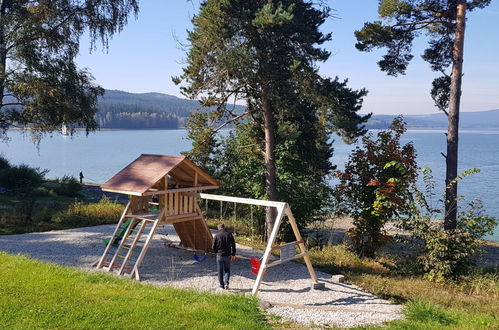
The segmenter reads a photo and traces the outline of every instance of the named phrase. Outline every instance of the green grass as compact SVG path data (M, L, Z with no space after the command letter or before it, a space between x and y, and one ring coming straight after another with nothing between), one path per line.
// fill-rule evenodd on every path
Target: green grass
M315 269L335 274L342 274L346 275L348 282L355 284L371 292L376 295L405 305L405 319L388 323L384 328L395 329L487 329L499 326L499 268L475 273L464 278L457 282L437 283L426 280L419 276L405 276L393 274L390 270L384 267L382 263L389 263L391 257L387 255L377 260L361 259L346 250L340 245L336 245L310 251Z
M0 328L121 328L125 329L148 328L190 328L206 329L210 328L231 329L263 329L268 327L255 299L239 295L219 295L169 288L162 288L142 284L135 281L119 278L106 274L97 273L93 274L65 267L42 263L20 256L16 256L0 253Z

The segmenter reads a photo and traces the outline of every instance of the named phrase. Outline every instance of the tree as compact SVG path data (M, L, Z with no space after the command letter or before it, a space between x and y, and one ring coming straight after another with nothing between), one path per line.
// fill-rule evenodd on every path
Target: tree
M131 12L138 14L138 0L55 0L49 1L5 0L0 2L0 128L3 134L8 127L15 125L25 128L29 127L39 138L42 133L55 130L64 125L71 127L85 127L87 131L95 130L98 126L95 119L97 97L103 94L103 89L95 84L90 73L77 67L75 62L80 46L80 37L87 32L91 41L91 49L94 49L98 40L107 48L109 37L123 29Z
M300 0L273 1L265 0L245 1L208 0L202 2L199 14L193 18L194 29L188 33L189 46L187 64L181 77L173 78L176 83L185 82L181 92L192 99L201 96L202 105L210 110L197 113L190 117L188 127L194 148L190 154L194 159L206 166L210 161L212 152L218 144L215 134L230 123L245 121L249 126L251 139L258 157L263 157L265 195L270 200L278 200L278 174L276 166L276 150L278 145L284 143L283 135L278 134L284 121L290 121L296 134L294 138L298 145L306 139L307 131L299 128L307 123L315 129L307 143L313 146L309 152L321 149L326 142L322 137L317 149L313 136L319 137L326 131L336 131L346 137L354 138L365 131L360 126L369 116L359 116L355 113L360 109L361 97L365 95L365 91L351 91L340 81L322 78L318 73L315 63L325 61L329 58L330 53L318 47L331 39L331 35L320 32L319 27L329 16L329 7L316 8L312 2ZM328 172L331 167L327 153L318 154L316 162ZM270 207L266 214L267 231L271 230L274 221ZM234 104L241 99L246 103L246 109L242 113L235 110ZM302 160L307 166L312 164L310 156ZM307 119L300 125L296 125L300 119ZM348 100L343 105L340 100Z
M429 63L433 71L440 72L442 76L434 80L431 95L437 107L447 115L448 121L446 164L445 220L444 225L445 229L457 229L457 223L457 182L453 180L457 177L458 161L458 133L464 42L465 24L467 11L472 11L478 8L483 8L490 4L491 0L450 0L446 1L436 0L381 0L379 6L379 13L381 21L366 23L361 30L355 32L358 42L355 46L362 51L369 51L375 48L387 47L387 53L378 63L380 69L390 75L404 74L409 62L414 57L411 53L413 40L424 32L428 37L429 47L425 50L422 58ZM451 66L450 74L445 72Z
M337 175L340 180L336 195L339 200L340 210L354 218L354 227L346 233L351 237L350 249L361 257L374 258L377 250L386 243L385 235L383 231L384 224L395 216L399 217L411 214L411 193L409 189L415 181L417 174L416 153L412 143L400 145L400 138L406 130L402 117L398 117L393 120L389 129L379 132L376 140L370 134L363 137L362 144L352 151L344 171L338 171Z

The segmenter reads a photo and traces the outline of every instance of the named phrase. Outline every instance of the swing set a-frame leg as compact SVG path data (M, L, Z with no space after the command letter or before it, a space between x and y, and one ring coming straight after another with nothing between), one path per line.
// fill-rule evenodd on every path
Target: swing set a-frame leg
M287 216L292 228L294 234L299 246L309 273L313 283L314 287L320 287L314 270L309 256L307 252L300 233L294 217L288 204L287 203L277 207L277 214L275 223L270 236L268 240L266 249L264 253L257 277L252 290L252 295L256 295L259 289L270 255L273 246L283 218L284 214Z

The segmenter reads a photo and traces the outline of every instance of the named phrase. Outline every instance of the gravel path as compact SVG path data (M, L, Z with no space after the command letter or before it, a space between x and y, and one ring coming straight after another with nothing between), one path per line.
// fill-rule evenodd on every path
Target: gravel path
M294 262L290 262L269 269L260 289L258 296L261 300L269 302L271 306L267 311L281 316L286 319L307 325L334 326L343 328L378 323L401 318L402 306L380 299L357 287L333 281L331 275L317 272L318 280L325 283L325 290L310 290L311 282L305 266ZM166 239L178 245L179 239L172 226L160 227L160 235L155 236L140 271L142 281L159 285L169 285L180 288L216 291L220 293L236 292L243 293L250 293L256 276L251 273L249 260L252 256L261 257L263 252L238 244L238 258L231 267L230 291L218 291L215 259L211 257L200 263L195 261L191 252L171 247L165 247L164 243ZM99 226L47 232L16 235L0 236L0 250L14 254L23 254L39 260L67 266L74 266L89 270L103 251L102 238L112 234L114 225Z

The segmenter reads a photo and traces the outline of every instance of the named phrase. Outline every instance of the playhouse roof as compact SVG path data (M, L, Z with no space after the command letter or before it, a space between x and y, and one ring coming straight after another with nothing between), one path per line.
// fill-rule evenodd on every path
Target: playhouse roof
M218 182L184 156L155 155L149 154L143 154L115 175L101 186L101 190L134 195L142 195L160 180L167 175L173 177L179 184L192 185L194 182L195 173L197 173L197 186L219 186Z

